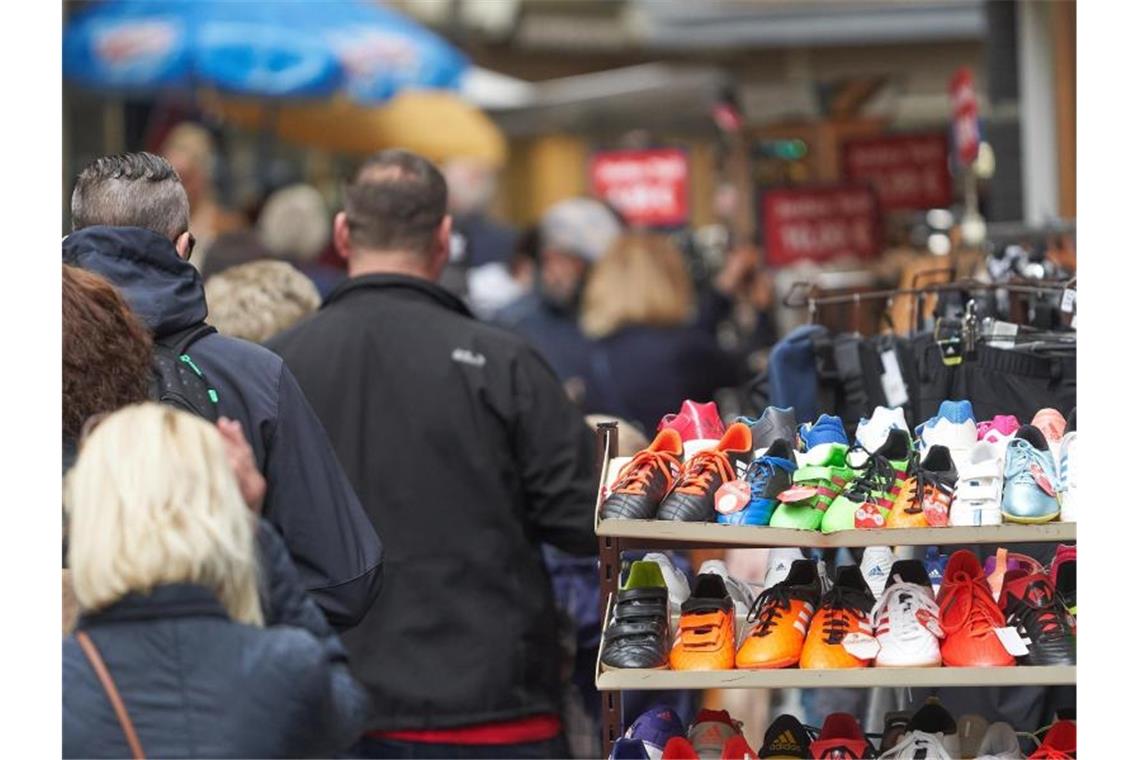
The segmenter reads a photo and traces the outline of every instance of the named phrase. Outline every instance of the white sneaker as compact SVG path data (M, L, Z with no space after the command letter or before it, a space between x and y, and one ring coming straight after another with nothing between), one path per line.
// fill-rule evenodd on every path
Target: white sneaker
M886 589L883 596L876 604L871 614L875 635L880 647L875 662L875 666L898 667L935 667L941 664L940 643L939 606L934 600L933 592L930 587L897 579Z
M977 441L966 459L958 465L958 479L954 497L949 514L949 524L954 527L1000 525L1002 521L1001 509L1004 467L1004 451L1001 445L986 441Z
M669 557L663 553L656 552L646 554L643 559L647 561L655 562L659 565L667 586L672 617L680 615L681 605L691 596L691 589L687 577L677 569Z
M769 589L786 579L794 561L804 559L803 551L798 548L775 548L770 550L767 569L763 583L763 589Z
M754 601L755 592L750 585L730 575L725 564L722 560L708 560L701 565L698 574L712 573L722 577L730 596L733 600L738 616L747 614Z
M978 438L977 427L970 402L966 401L943 401L936 416L916 427L919 455L924 457L932 445L943 445L949 449L957 469L968 457Z
M1061 507L1060 520L1068 522L1076 522L1077 495L1076 491L1077 431L1068 432L1063 438L1060 447L1060 488L1058 497Z
M1021 750L1019 742L1015 731L1010 724L1003 722L997 722L990 725L983 739L977 755L977 760L1021 760L1025 757Z
M888 581L890 570L896 559L889 546L873 546L865 548L860 566L860 570L877 601L882 596Z
M942 733L930 734L922 731L912 730L903 735L897 744L889 750L879 755L880 760L956 760L959 756L956 752L952 752L947 746L946 738Z
M899 429L909 433L909 428L902 408L890 408L879 406L874 409L871 418L862 418L857 426L855 437L857 443L868 452L877 451L886 441L891 429ZM861 467L863 463L857 460L867 458L856 455L852 457L852 466Z

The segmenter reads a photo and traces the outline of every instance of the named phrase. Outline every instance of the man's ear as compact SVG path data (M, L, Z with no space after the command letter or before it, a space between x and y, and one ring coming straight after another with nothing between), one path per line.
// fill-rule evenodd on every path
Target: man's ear
M184 232L175 239L174 244L179 257L183 260L188 260L192 252L190 245L190 231Z
M350 259L351 251L351 240L349 227L346 213L342 211L337 213L334 219L333 240L335 249L340 257L346 260Z

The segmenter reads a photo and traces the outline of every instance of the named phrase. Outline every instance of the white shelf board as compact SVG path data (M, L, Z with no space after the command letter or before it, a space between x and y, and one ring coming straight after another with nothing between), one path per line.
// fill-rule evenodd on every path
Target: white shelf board
M596 683L598 690L653 690L799 688L940 687L975 687L1029 685L1067 685L1076 683L1076 666L1012 666L985 668L874 668L804 670L793 668L765 670L685 671L631 669L603 671L597 675Z

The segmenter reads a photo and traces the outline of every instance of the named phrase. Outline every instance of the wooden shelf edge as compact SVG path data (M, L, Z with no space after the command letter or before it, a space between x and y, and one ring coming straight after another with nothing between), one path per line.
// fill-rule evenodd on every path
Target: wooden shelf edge
M1014 666L993 668L866 668L843 670L810 670L790 669L768 670L689 671L643 670L603 671L597 675L596 686L600 691L630 690L806 688L938 687L976 687L1034 685L1070 685L1076 683L1076 666Z
M651 520L633 520L611 519L597 521L597 535L615 537L633 541L637 540L683 544L712 544L724 546L771 547L785 546L821 548L860 547L880 545L900 546L919 545L994 544L1072 542L1076 540L1076 522L1055 522L1037 525L1004 524L999 526L861 530L850 530L827 534L819 532L767 527L731 526L712 523L691 523Z

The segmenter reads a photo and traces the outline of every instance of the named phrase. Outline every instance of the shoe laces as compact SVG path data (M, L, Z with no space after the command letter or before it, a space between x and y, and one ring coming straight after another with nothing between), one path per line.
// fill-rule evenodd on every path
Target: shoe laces
M824 616L823 631L826 637L826 643L832 645L840 644L860 616L866 616L871 610L874 602L864 593L858 589L840 585L836 585L823 596L820 613Z
M1045 646L1066 640L1073 635L1071 618L1060 597L1055 593L1051 584L1042 579L1028 584L1023 595L1015 600L1012 611L1031 638L1040 645Z
M752 497L757 498L761 495L768 482L776 473L778 466L767 457L763 457L752 462L745 471L743 478L749 485Z
M1038 485L1033 471L1035 466L1043 477L1053 483L1055 478L1043 464L1044 454L1022 439L1014 439L1010 442L1007 452L1006 477L1007 483Z
M792 598L808 601L810 597L809 591L783 583L779 583L759 593L750 608L746 619L748 623L756 623L751 635L765 637L778 623L783 617L784 613L790 611Z
M897 581L886 590L871 612L873 628L877 630L883 617L889 615L891 629L900 639L910 641L931 632L919 621L918 610L924 610L937 620L940 614L938 606L925 587L913 583Z
M940 606L943 630L948 635L964 629L968 630L970 636L980 638L990 633L994 628L1003 626L1004 616L994 601L991 593L987 587L965 571L958 571L951 578L943 577L942 585L945 595Z
M674 490L681 493L702 496L708 492L713 476L719 474L722 483L735 479L733 468L725 452L714 450L706 450L696 454L687 462L682 472L681 477Z
M890 491L895 479L895 467L883 454L869 452L858 443L849 449L846 460L848 467L854 467L851 463L851 454L858 451L865 453L869 457L859 471L859 475L850 482L846 490L846 495L862 497L865 501L871 499L871 494L877 492L884 493Z
M618 481L612 490L612 492L645 495L650 480L655 470L659 470L665 474L666 480L666 489L673 478L673 472L680 467L676 457L667 452L661 451L643 450L634 456L619 473Z

